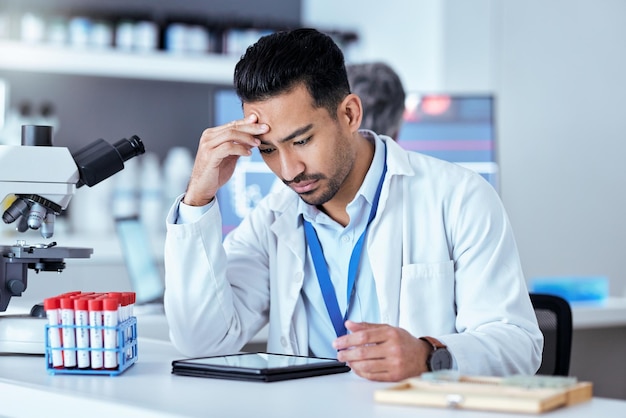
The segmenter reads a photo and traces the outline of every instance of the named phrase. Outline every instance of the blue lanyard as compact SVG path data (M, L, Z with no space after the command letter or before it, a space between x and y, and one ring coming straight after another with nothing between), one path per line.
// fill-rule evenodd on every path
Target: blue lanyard
M304 227L306 239L310 250L320 287L326 307L338 337L347 334L345 324L349 311L350 304L354 291L354 287L357 272L361 257L364 240L369 226L376 214L381 191L387 169L386 158L386 146L385 144L384 168L375 195L367 224L353 249L349 264L347 288L347 305L345 315L341 315L334 287L330 278L327 264L325 260L319 239L315 230L309 222L304 219Z

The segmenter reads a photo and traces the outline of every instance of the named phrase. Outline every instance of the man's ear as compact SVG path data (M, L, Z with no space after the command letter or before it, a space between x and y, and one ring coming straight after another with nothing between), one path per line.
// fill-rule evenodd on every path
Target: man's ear
M355 94L351 93L343 100L339 108L339 115L340 120L345 121L351 132L354 133L360 128L363 116L362 110L362 104L360 98Z

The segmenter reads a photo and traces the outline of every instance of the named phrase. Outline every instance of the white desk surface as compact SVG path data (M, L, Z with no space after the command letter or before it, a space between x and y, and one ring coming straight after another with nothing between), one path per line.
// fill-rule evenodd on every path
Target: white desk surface
M626 326L626 298L616 298L612 297L599 304L572 303L572 307L573 325L574 329L583 329L598 328L622 326Z
M9 417L58 416L65 418L80 417L171 417L175 416L194 417L243 417L247 418L266 417L279 418L336 416L365 418L372 417L464 417L472 418L486 417L485 412L466 411L381 404L373 400L374 391L391 385L368 381L350 373L269 383L246 382L171 375L171 361L181 357L170 343L140 337L138 341L138 361L121 375L113 377L98 375L49 375L45 368L45 359L40 356L0 356L0 415ZM549 418L587 418L591 416L626 416L626 401L595 398L589 402L551 412ZM521 414L488 413L490 418L529 417Z
M387 405L374 402L373 395L376 389L388 387L388 383L369 382L351 373L272 383L242 382L175 376L171 375L171 361L182 357L167 340L167 324L161 312L138 312L139 358L137 363L120 376L62 375L49 375L45 369L45 362L43 356L28 356L0 355L0 417L31 417L42 413L50 417L60 416L64 418L85 417L87 411L97 411L96 416L169 417L173 416L196 417L285 417L356 416L360 418L375 417L485 417L485 412L460 411ZM626 299L610 298L601 306L573 305L574 329L581 329L626 326ZM626 401L596 398L590 402L550 413L549 418L603 416L626 416ZM489 413L489 418L498 418L524 415ZM266 335L259 335L259 341Z

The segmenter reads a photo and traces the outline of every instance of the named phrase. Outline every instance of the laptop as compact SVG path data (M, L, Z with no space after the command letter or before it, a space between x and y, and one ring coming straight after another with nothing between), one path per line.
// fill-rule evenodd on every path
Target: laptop
M137 216L115 218L116 233L118 237L132 288L136 295L136 301L135 306L142 310L148 307L152 307L156 310L162 310L163 304L163 296L165 288L163 275L153 253L150 238L145 226Z

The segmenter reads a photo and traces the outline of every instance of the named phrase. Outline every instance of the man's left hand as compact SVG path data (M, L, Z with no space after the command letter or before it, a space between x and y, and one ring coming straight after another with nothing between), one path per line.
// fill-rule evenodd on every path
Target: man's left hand
M332 344L338 351L338 360L346 362L357 375L368 379L378 381L398 381L427 372L427 358L432 348L425 342L413 336L404 329L384 324L358 323L351 321L346 321L346 326L350 333L336 339Z

